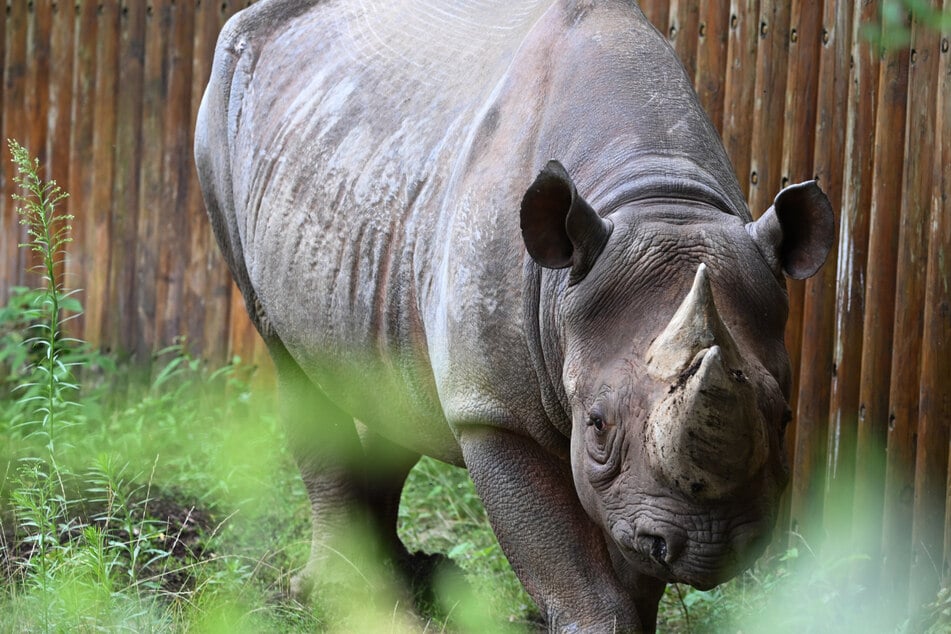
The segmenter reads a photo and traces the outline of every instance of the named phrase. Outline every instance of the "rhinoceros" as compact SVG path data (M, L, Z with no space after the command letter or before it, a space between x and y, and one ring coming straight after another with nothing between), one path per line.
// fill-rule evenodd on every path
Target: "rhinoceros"
M439 0L262 0L229 20L218 39L212 74L196 122L195 155L204 198L220 248L276 365L282 415L312 503L314 532L311 561L294 583L300 593L321 570L321 537L362 507L390 543L394 561L407 561L394 529L401 487L421 454L467 469L505 554L552 631L653 630L664 584L677 581L708 589L736 574L761 553L769 538L787 473L783 450L791 372L783 335L789 307L784 277L806 279L823 264L834 237L834 217L829 201L814 181L785 187L754 222L720 140L674 52L632 0L549 0L450 2Z

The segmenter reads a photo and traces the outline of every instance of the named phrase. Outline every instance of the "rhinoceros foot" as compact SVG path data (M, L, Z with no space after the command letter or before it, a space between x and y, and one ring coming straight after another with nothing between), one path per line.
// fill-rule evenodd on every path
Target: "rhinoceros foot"
M424 619L445 617L444 602L440 602L440 596L468 593L470 589L463 571L450 559L444 555L419 552L410 553L405 550L401 553L391 553L382 556L384 561L377 562L377 571L383 573L386 578L376 580L391 591L382 593L371 592L370 596L385 596L401 605L412 606L416 614ZM303 605L314 603L322 604L327 600L334 602L336 597L343 596L354 597L367 590L369 586L378 585L357 569L365 567L354 561L349 574L325 561L313 560L292 577L289 584L289 596ZM388 610L393 606L381 606Z
M305 568L292 576L290 581L288 594L294 600L304 605L309 604L315 588L314 575L306 568Z
M461 568L450 559L442 554L430 554L417 551L400 558L394 562L404 580L405 585L411 592L414 607L419 614L428 617L440 617L441 609L438 595L448 589L452 592L466 591L470 588Z

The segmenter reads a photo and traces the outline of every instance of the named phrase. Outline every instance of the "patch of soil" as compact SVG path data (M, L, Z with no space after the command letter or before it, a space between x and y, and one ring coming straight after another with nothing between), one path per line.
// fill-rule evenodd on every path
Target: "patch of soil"
M193 578L188 572L187 564L212 558L215 554L207 547L206 538L216 530L218 524L211 512L196 505L183 502L180 497L172 495L152 495L146 508L148 517L164 524L164 530L159 541L161 549L170 554L160 565L163 569L160 579L162 588L169 591L179 591L189 588Z
M140 554L142 562L137 575L141 579L153 579L163 591L179 592L188 588L192 581L188 565L213 557L213 553L207 548L206 539L218 526L212 513L172 491L156 491L154 487L147 498L132 499L131 535L116 519L108 520L106 516L108 511L105 504L89 502L93 495L67 496L78 501L70 506L69 521L59 523L60 529L57 537L61 546L73 543L80 547L84 529L89 526L95 526L108 533L106 542L131 543L142 537L144 546L158 552ZM22 579L30 559L36 552L36 545L29 527L15 524L11 507L5 499L0 514L0 583ZM168 555L156 557L160 552Z

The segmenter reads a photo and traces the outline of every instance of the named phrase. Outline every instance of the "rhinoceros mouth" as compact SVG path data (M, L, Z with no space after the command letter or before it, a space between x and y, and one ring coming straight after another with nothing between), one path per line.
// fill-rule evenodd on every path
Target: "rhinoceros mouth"
M755 559L743 557L731 548L725 548L719 553L703 557L691 557L691 560L683 560L672 567L671 573L674 582L688 584L700 590L709 590L741 573Z
M764 526L749 533L734 534L722 541L709 543L693 541L688 541L680 558L672 563L669 572L674 582L686 583L701 590L708 590L736 576L751 565L764 551L769 541L770 531Z

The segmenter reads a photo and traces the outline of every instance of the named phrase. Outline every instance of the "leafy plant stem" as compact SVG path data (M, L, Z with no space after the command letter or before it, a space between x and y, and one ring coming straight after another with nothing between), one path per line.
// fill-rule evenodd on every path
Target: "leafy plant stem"
M31 159L28 151L14 140L7 140L18 173L14 181L26 194L13 194L14 201L21 204L17 209L21 224L27 227L29 241L20 245L38 254L43 261L39 266L44 283L40 299L42 306L42 322L39 326L43 334L36 342L43 348L42 360L37 369L43 376L43 406L37 408L37 412L42 414L41 429L46 438L46 445L51 474L58 474L55 443L60 406L65 392L74 387L68 368L61 360L61 312L62 286L58 279L56 268L57 259L69 241L71 215L57 213L57 205L68 196L54 181L45 181L41 178L38 159Z

